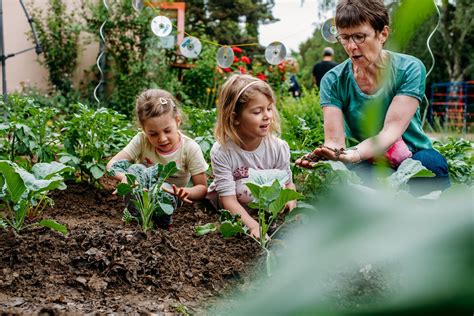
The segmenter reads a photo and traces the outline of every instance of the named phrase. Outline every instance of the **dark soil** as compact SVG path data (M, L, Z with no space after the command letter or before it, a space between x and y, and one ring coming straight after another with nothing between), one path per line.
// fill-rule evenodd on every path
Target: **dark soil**
M173 227L169 230L156 230L143 234L135 223L125 225L121 219L124 205L121 198L111 194L112 188L101 190L85 185L70 184L65 191L56 191L51 196L55 202L54 207L47 210L43 216L67 225L69 232L67 236L42 228L26 228L19 236L10 231L0 231L0 313L34 313L45 312L51 314L78 313L147 313L178 312L186 308L189 312L198 311L204 302L244 282L247 274L256 263L255 258L261 254L259 246L247 237L224 239L216 233L198 237L194 233L194 226L218 221L218 213L206 204L192 206L186 205L177 210L173 217Z

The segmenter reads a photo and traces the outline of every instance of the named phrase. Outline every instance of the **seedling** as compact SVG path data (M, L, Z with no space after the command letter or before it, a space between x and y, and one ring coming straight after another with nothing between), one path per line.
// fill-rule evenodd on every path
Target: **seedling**
M138 211L138 215L134 215L126 207L123 216L123 221L128 222L135 220L140 224L144 233L153 228L152 215L160 216L170 215L174 212L173 199L169 194L162 190L162 186L170 175L174 174L178 169L175 162L171 162L164 166L157 164L148 168L141 164L132 164L126 160L119 160L113 164L109 172L113 176L119 173L125 174L127 182L118 184L117 189L117 193L121 196L125 196L129 195L131 201Z

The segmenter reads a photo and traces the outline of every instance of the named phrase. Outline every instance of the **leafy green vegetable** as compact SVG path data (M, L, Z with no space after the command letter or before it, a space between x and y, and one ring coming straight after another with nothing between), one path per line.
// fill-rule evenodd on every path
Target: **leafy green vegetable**
M0 183L1 189L0 196L9 213L9 217L0 218L3 224L0 227L10 226L18 232L24 228L24 224L26 219L34 225L39 225L53 229L64 234L68 233L66 227L52 220L41 220L42 211L51 200L46 196L49 191L56 189L62 190L66 188L62 174L73 171L72 168L56 162L48 163L39 163L33 166L31 173L18 166L17 164L7 160L0 160Z
M141 164L132 164L126 160L119 160L112 165L109 171L110 175L125 174L128 183L119 183L116 190L120 196L131 195L131 201L138 211L138 216L132 216L129 209L125 209L123 218L125 222L135 220L141 225L142 230L145 232L153 228L153 224L152 219L153 215L159 216L170 215L174 212L173 199L169 194L162 190L162 187L168 177L176 172L178 169L175 162L171 162L164 166L159 164L147 168Z

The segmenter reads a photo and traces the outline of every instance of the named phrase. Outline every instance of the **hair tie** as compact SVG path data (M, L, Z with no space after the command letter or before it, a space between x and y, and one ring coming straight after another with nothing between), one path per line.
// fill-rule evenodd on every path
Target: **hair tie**
M260 83L260 80L257 80L253 81L249 83L241 89L241 90L238 94L236 99L238 102L238 100L244 91L248 88L254 84L258 83L259 81Z

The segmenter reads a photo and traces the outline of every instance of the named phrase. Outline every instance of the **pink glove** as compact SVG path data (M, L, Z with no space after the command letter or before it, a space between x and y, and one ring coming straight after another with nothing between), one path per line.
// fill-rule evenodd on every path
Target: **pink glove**
M385 156L388 160L390 163L392 167L397 167L406 159L412 157L412 152L411 152L406 144L401 137L386 151Z

